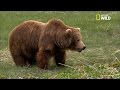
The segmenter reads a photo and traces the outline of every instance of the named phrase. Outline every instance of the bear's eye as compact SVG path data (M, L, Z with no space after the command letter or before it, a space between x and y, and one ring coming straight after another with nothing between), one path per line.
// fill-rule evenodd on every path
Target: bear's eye
M76 40L79 41L81 40Z

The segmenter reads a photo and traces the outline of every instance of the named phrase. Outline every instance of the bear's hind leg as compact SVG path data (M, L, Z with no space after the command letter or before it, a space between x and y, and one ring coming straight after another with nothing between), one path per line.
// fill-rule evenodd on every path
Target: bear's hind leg
M36 64L36 62L35 58L27 58L27 63L28 61L29 66L32 66Z
M12 56L14 61L17 66L27 66L27 63L24 57L25 56L19 55L15 55L13 54Z
M37 53L37 55L36 59L38 67L40 67L42 69L48 69L48 60L49 60L51 56L49 51L41 51Z

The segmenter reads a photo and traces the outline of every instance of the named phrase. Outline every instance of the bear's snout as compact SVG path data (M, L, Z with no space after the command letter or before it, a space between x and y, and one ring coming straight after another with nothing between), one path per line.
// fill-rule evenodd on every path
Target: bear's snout
M82 48L77 48L78 52L80 52L86 48L86 46L85 46L81 49Z
M85 46L81 49L83 50L87 47Z

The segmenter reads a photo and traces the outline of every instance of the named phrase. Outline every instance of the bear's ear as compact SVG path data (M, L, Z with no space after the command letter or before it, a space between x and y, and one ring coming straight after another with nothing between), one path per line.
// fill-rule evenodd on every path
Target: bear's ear
M71 29L67 29L66 32L67 33L69 34L73 32L72 31Z
M79 31L80 31L80 28L75 28Z

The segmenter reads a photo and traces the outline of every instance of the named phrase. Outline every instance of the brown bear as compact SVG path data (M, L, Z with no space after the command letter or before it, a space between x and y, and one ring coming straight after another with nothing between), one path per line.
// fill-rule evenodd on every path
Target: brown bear
M31 20L26 21L15 27L12 31L9 38L9 46L11 54L16 65L19 66L33 65L36 64L39 68L46 69L48 68L48 61L53 55L54 57L54 59L57 66L61 66L65 64L66 54L66 50L68 50L68 49L80 52L86 48L82 40L82 36L80 32L80 28L74 28L67 25L65 25L63 21L59 19L52 19L45 23L37 21Z

